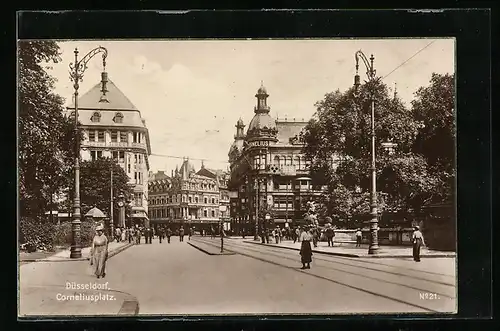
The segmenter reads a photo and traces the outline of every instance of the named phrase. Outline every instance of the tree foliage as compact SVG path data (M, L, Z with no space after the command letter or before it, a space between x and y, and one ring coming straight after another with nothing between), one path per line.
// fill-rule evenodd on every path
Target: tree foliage
M58 192L64 184L74 151L74 142L73 123L63 115L63 99L53 92L55 79L48 74L44 66L52 62L56 63L59 59L59 46L53 41L22 41L18 43L19 81L18 98L19 108L19 134L18 147L19 171L20 212L22 216L36 217L42 215L47 208L53 194Z
M80 194L82 213L88 212L91 208L96 207L105 213L108 218L110 214L111 192L111 169L113 169L113 196L116 198L122 192L125 197L131 197L133 193L131 186L128 184L129 178L125 172L114 160L107 158L99 158L92 161L84 161L81 163L80 178ZM115 206L114 211L114 216L116 220L118 210Z
M312 162L311 167L313 181L328 183L328 191L322 197L320 215L330 215L337 220L347 220L353 216L370 212L371 166L371 102L372 90L375 102L376 170L379 211L390 210L408 211L417 209L436 198L446 177L438 174L437 167L450 174L453 167L452 156L454 139L453 130L453 77L433 74L430 87L423 87L418 90L412 109L408 109L397 96L391 96L386 85L379 80L372 81L362 86L355 96L353 88L343 92L337 91L326 94L324 99L316 103L317 111L304 130L305 154ZM381 143L388 141L398 143L392 153L386 151ZM438 139L444 139L440 144L435 144Z

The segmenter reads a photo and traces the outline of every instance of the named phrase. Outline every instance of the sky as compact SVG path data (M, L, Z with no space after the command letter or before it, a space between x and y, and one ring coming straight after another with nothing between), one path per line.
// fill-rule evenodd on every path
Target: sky
M269 94L268 103L273 118L285 118L310 119L315 111L314 103L324 98L325 94L339 89L343 91L352 86L355 73L355 52L361 49L368 58L372 53L375 58L374 66L378 75L384 77L383 81L393 89L396 83L398 95L409 106L415 92L419 87L428 85L432 73L453 73L455 69L454 39L428 39L272 40L248 40L125 40L59 41L62 61L53 65L49 73L57 79L55 92L65 98L67 105L71 104L73 89L68 72L70 62L74 61L73 49L78 48L80 58L96 47L103 46L108 50L106 69L108 76L140 111L148 127L152 154L149 159L151 171L165 170L168 174L182 163L182 157L189 157L196 169L200 167L202 158L206 167L218 169L228 169L227 155L234 138L236 121L241 117L247 127L254 114L253 108L256 104L255 95L262 82ZM82 95L99 82L102 69L102 59L100 55L90 59L78 92ZM365 67L360 62L360 76L366 80Z

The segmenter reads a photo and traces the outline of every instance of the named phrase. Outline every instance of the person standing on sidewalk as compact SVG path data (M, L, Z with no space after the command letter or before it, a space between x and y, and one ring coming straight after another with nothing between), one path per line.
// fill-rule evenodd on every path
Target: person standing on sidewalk
M193 229L190 227L188 230L188 241L190 241L190 239L193 233Z
M302 265L304 266L300 269L310 269L310 264L312 261L312 254L311 241L313 238L313 234L312 234L310 229L306 226L304 231L303 231L300 236L301 246L300 252Z
M172 230L169 228L167 228L166 232L166 236L168 244L170 244L170 239L172 234Z
M182 225L179 231L179 236L180 242L183 242L184 234L184 228Z
M356 236L356 247L361 247L362 237L362 232L360 228L358 228L355 234Z
M325 231L325 232L327 239L329 248L330 246L333 247L333 243L334 231L331 225L329 223Z
M420 230L419 226L415 226L412 238L413 248L413 255L414 261L419 262L420 262L420 250L422 245L426 246L425 245L423 235Z
M91 247L92 256L91 257L94 268L94 272L97 278L105 278L105 272L106 262L108 258L108 241L107 237L103 233L104 228L101 224L96 227L96 234L92 242L92 249Z

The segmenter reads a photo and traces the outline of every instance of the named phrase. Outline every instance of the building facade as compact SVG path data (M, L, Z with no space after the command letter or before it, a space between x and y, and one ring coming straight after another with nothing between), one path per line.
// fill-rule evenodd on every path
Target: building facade
M78 99L78 117L84 136L80 151L83 160L90 160L103 157L113 158L122 167L129 177L129 183L133 190L134 197L130 197L132 213L127 220L128 226L138 222L148 226L148 183L149 163L148 158L151 153L149 135L145 120L141 117L141 113L107 76L107 73L103 72L101 81ZM67 108L69 112L74 112L74 104Z
M307 201L318 201L322 191L325 187L313 183L309 172L310 162L302 152L303 144L301 133L308 121L291 119L274 119L269 115L270 109L267 103L268 94L265 87L261 85L256 94L257 104L254 108L255 114L248 127L246 134L244 132L245 125L241 119L236 124L236 134L232 145L228 153L231 172L229 189L232 193L231 204L231 216L236 233L245 228L245 234L255 233L258 212L260 207L266 205L272 210L274 217L274 222L281 227L286 227L303 223Z
M207 232L212 227L216 228L221 220L221 216L219 208L221 201L221 197L219 181L217 176L214 177L211 171L203 168L196 172L189 159L184 159L181 167L172 172L170 177L166 176L163 172L155 174L149 184L149 194L150 216L152 224L156 225L161 224L165 224L173 228L177 228L181 226L188 227L192 227L199 232L204 228Z

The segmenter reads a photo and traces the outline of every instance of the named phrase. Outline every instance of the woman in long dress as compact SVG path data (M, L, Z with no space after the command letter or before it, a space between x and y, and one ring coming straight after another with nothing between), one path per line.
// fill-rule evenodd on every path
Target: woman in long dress
M425 246L425 244L423 236L420 230L419 226L415 226L412 238L413 250L413 255L414 261L419 262L420 262L420 252L421 246Z
M104 278L106 274L105 271L106 262L108 257L108 241L107 237L103 233L104 229L102 225L96 226L96 234L94 237L92 244L92 257L95 275L99 278L101 277Z
M310 228L306 228L300 235L301 247L300 252L302 265L304 266L300 269L310 269L310 264L312 261L312 254L311 241L313 237L311 231L310 233Z

